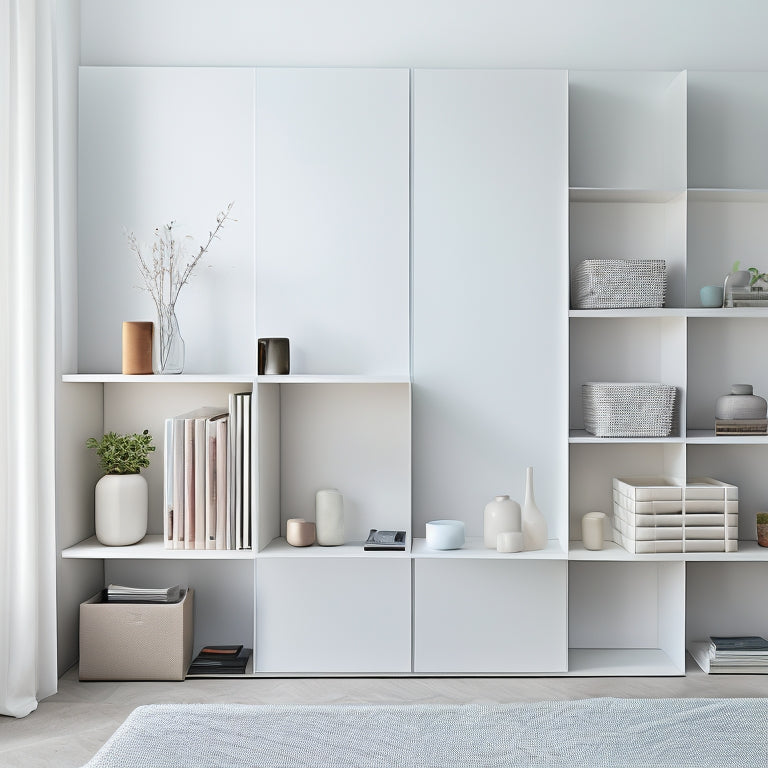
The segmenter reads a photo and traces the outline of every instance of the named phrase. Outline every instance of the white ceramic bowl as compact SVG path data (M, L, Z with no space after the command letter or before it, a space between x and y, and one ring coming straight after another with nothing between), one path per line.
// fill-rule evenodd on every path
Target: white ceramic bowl
M453 520L438 520L426 522L426 541L427 547L437 550L448 550L461 548L465 541L465 527L463 521Z

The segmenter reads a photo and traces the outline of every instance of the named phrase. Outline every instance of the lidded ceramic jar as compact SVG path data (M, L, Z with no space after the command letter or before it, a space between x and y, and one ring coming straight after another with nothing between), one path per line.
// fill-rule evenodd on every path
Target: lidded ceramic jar
M733 384L731 388L731 393L718 398L715 407L715 418L724 420L743 419L764 419L768 410L768 404L765 398L753 394L753 386L746 384Z
M521 506L507 495L501 495L496 497L486 505L484 512L484 544L488 549L497 549L497 537L499 533L508 532L518 532L522 530L521 521Z

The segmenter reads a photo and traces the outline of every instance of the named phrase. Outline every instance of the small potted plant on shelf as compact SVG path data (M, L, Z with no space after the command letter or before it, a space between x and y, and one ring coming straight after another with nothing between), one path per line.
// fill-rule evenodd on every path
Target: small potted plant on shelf
M124 546L136 543L146 535L148 514L148 488L146 479L140 474L140 470L149 466L149 453L155 451L149 431L145 429L141 434L119 434L109 431L99 440L92 437L86 441L86 446L96 452L104 475L95 486L95 528L98 541L107 546Z
M757 541L760 546L764 547L768 547L768 512L763 512L756 515L757 529Z

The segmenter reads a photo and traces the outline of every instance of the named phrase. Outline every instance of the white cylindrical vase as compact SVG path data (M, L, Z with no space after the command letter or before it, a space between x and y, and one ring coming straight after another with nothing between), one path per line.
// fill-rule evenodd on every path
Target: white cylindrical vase
M148 488L146 479L140 473L104 475L97 483L95 490L95 534L100 543L109 546L126 546L138 542L146 535L148 515Z
M317 543L322 546L336 546L344 544L345 540L344 525L344 508L342 495L337 489L325 489L316 491L316 515L315 519Z
M582 539L585 549L593 551L603 550L604 541L604 522L606 515L602 512L588 512L582 518Z

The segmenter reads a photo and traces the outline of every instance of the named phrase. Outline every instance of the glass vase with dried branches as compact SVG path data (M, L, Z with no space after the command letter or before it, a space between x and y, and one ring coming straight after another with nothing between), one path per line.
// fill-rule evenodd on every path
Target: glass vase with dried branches
M153 301L157 315L153 341L153 370L155 374L179 374L183 372L185 349L175 310L181 288L188 283L198 265L228 220L235 221L230 216L233 205L231 201L224 210L217 214L215 228L209 232L207 240L196 253L189 254L186 241L191 240L190 236L178 237L174 231L176 221L155 228L154 241L148 254L133 232L126 235L130 250L136 255L140 273L144 282L143 289L149 293Z

